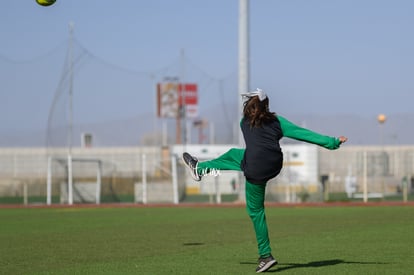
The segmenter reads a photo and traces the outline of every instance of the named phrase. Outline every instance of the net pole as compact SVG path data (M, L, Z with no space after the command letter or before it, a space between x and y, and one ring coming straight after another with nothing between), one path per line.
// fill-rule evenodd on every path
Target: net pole
M403 202L406 203L408 199L408 183L409 175L407 175L403 181Z
M68 160L67 158L68 166L68 204L71 205L73 204L73 181L72 164L72 158L71 154L68 154Z
M144 153L142 156L142 194L142 200L143 204L147 204L147 188L146 165L146 156Z
M216 174L214 177L215 184L216 194L216 202L217 204L221 204L221 197L220 186L219 182L218 177Z
M72 162L72 147L73 125L73 35L74 23L70 21L69 26L70 35L69 44L69 75L70 79L69 86L69 120L68 143L68 201L69 205L73 205L73 185Z
M363 153L363 201L366 203L368 201L368 197L367 176L367 153L365 150Z
M25 205L27 206L28 204L28 184L26 181L23 186L23 190L24 204Z
M51 190L52 172L52 160L50 156L48 157L47 170L47 201L47 205L51 205Z
M98 161L97 177L96 194L96 204L100 205L100 201L101 185L101 179L102 169L102 165L101 161Z
M177 175L177 160L175 155L173 155L171 159L172 171L172 176L173 194L173 202L174 204L178 204L179 202L178 190Z

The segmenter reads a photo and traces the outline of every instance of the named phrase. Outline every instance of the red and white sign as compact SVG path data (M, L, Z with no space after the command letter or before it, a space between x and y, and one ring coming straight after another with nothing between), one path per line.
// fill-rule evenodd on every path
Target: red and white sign
M185 108L185 117L190 118L194 118L198 116L198 101L197 84L186 84L167 82L169 83L161 83L157 84L157 112L158 117L167 118L175 118L183 116L182 108Z

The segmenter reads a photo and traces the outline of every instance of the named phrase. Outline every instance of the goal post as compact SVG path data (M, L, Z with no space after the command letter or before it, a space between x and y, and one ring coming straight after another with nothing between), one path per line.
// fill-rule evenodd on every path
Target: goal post
M165 163L151 163L146 154L142 154L141 159L142 163L140 164L141 172L141 181L134 184L134 202L137 203L147 204L152 203L167 203L180 204L180 198L184 197L185 188L184 169L181 164L177 161L178 156L174 154L169 155L165 160ZM166 176L162 178L156 178L148 174L150 165L154 167Z
M100 204L101 199L102 173L102 162L100 159L74 158L70 155L68 155L67 158L62 158L49 156L47 166L47 186L46 190L47 196L46 202L48 206L52 204L52 182L54 177L53 170L54 172L53 165L56 161L58 165L63 166L66 171L66 176L67 192L61 193L61 202L66 200L69 205L72 205L74 202L74 191L75 185L73 181L73 162L84 163L89 163L96 164L96 171L95 192L94 196L95 204ZM78 193L83 191L77 190L77 194ZM67 198L62 198L63 195Z

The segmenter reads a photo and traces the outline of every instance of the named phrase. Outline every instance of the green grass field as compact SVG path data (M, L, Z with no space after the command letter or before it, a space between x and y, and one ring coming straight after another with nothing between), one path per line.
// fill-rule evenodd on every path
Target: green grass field
M254 274L257 262L257 251L252 225L243 207L139 207L135 208L40 208L0 209L0 274ZM287 274L414 274L414 206L378 206L354 207L267 207L267 216L273 252L280 263L268 271Z

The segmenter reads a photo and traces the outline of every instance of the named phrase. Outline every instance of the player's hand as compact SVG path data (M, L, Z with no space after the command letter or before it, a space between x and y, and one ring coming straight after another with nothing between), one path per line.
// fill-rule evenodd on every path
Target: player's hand
M344 136L341 136L337 139L339 139L340 143L341 144L347 141L348 139L348 138Z

